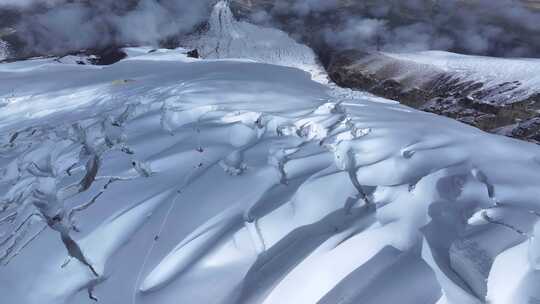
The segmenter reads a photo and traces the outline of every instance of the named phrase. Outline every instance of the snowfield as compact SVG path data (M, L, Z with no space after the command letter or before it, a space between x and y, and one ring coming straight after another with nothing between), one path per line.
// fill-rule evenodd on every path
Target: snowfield
M540 148L536 145L485 133L455 121L366 95L355 94L313 81L308 73L298 69L244 60L199 60L186 57L184 49L170 50L128 49L129 58L107 67L61 63L47 58L0 64L0 295L2 303L48 304L69 303L225 303L229 304L396 303L535 303L540 300L540 223Z

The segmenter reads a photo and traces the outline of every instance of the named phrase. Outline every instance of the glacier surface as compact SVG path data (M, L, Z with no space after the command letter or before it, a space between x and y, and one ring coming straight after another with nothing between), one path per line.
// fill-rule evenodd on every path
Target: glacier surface
M204 60L188 58L185 49L167 50L144 48L127 48L128 58L110 66L102 67L41 59L0 64L0 295L2 303L56 304L61 303L222 303L226 304L375 303L534 303L540 299L540 223L540 149L535 145L487 133L455 121L384 100L326 85L306 49L288 42L287 50L310 74L279 56L243 54L244 59L217 59L234 55L234 40L227 40L230 45ZM235 23L231 33L250 34L252 27ZM268 30L280 44L288 39ZM227 7L218 7L224 15Z

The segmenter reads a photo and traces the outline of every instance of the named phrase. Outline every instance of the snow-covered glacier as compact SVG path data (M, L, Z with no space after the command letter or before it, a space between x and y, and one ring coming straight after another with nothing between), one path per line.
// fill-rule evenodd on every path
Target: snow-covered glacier
M235 304L366 303L455 304L478 303L535 303L540 301L540 223L540 148L536 145L483 132L455 121L412 109L391 101L353 93L313 81L311 75L299 69L245 60L195 59L186 57L186 50L131 48L126 59L106 67L62 63L48 58L0 64L0 303L56 304L61 303L218 303Z

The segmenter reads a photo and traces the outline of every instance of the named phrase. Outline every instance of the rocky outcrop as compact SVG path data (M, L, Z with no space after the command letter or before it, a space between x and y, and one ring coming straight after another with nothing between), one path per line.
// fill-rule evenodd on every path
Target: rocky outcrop
M72 62L83 65L87 64L96 65L110 65L115 63L127 57L127 55L121 48L117 47L110 47L110 48L90 50L84 50L66 55L67 56L58 57L57 61L62 62Z

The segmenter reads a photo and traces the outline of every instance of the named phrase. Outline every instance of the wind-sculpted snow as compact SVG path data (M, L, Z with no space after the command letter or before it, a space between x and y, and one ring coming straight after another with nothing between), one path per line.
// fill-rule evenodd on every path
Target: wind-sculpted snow
M540 214L540 149L535 145L491 135L451 120L379 99L372 99L311 81L309 73L291 68L238 60L200 60L187 58L184 50L167 50L127 49L128 58L108 67L84 66L42 59L0 65L0 98L9 100L0 112L0 292L2 303L211 303L237 304L340 303L531 303L540 299L538 290L540 255L538 219Z

